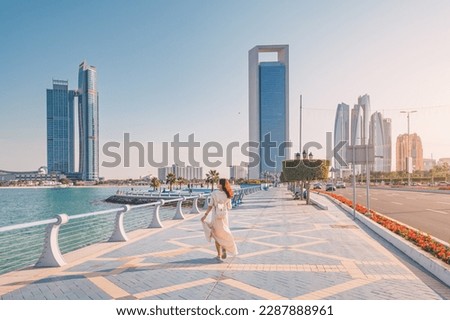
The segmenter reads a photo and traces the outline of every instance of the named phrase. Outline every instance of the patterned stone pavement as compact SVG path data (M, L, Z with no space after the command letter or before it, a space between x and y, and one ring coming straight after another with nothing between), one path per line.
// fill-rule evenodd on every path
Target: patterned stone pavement
M230 224L238 245L239 255L218 262L213 243L207 243L203 234L199 215L186 215L186 221L164 221L165 228L138 230L129 234L130 241L121 243L101 243L64 255L68 265L60 268L25 269L0 276L0 299L159 299L170 300L183 299L210 300L233 299L245 300L250 299L380 299L423 300L444 298L413 273L393 254L357 226L352 219L329 203L329 210L320 210L301 201L295 201L285 188L275 188L247 196L241 206L230 211Z

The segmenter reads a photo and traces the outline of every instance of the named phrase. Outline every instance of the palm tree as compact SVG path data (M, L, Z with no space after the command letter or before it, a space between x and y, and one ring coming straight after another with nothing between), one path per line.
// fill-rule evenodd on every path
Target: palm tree
M206 181L207 183L211 183L211 191L215 190L214 189L214 183L218 183L219 179L219 174L216 170L212 170L212 168L206 175Z
M177 179L177 183L179 184L180 191L183 184L185 181L186 180L182 177L178 177Z
M159 179L156 177L152 177L150 181L150 186L153 187L154 192L156 190L158 189L156 188L159 188L161 183Z
M174 173L169 173L166 177L166 183L170 184L169 185L170 192L171 190L172 192L172 186L174 182L175 184L176 178L176 177Z

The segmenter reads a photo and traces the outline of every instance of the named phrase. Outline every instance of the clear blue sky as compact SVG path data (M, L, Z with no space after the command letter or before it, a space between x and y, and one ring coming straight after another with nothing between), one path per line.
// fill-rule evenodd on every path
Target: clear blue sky
M325 133L332 130L337 103L355 104L358 96L367 93L371 96L372 108L393 119L393 137L406 132L406 117L398 111L411 107L419 112L411 116L411 130L422 137L425 157L450 157L450 11L450 1L188 1L2 1L0 16L1 61L0 86L0 170L33 170L46 163L46 89L51 87L53 79L67 79L72 88L76 88L79 63L85 59L97 68L100 99L100 146L109 141L122 142L124 132L130 133L132 140L143 142L153 141L157 146L163 141L171 141L177 132L184 141L191 132L202 146L208 141L217 141L225 145L233 141L248 141L248 50L258 44L290 44L290 83L291 135L294 146L298 145L299 94L304 96L304 141L317 141L325 146ZM139 169L135 153L131 168L100 169L100 175L107 177L138 177L157 170L148 167ZM224 166L218 169L225 177L229 173ZM316 156L325 156L322 149ZM236 156L235 162L246 159Z

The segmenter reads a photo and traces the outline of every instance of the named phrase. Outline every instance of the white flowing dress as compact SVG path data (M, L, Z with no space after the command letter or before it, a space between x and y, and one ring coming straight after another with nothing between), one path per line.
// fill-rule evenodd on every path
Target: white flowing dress
M223 248L229 253L233 255L237 255L238 253L237 247L232 234L229 228L228 215L229 210L232 208L231 199L228 199L225 192L220 190L215 190L211 195L211 201L210 206L213 206L211 220L210 224L212 237L219 243L222 248ZM224 204L227 212L224 218L218 218L216 212L218 202Z

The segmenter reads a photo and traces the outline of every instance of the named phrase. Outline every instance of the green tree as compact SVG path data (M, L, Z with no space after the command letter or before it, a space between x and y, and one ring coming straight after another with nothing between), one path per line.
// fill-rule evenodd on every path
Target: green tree
M313 160L305 159L298 159L294 160L287 160L283 161L283 170L280 177L280 182L297 182L302 181L306 182L307 196L307 203L309 203L309 190L310 182L314 180L325 180L328 178L329 166L329 161L317 159Z

